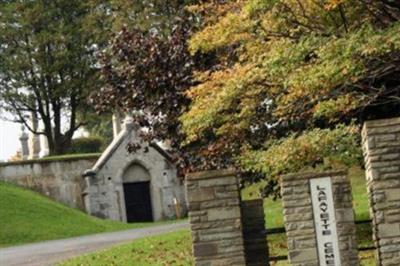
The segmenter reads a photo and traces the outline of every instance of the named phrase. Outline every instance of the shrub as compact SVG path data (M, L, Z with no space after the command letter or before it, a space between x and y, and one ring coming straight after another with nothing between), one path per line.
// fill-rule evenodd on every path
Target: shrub
M104 144L104 139L96 136L97 137L84 137L73 139L71 145L70 152L68 153L75 153L73 154L80 153L94 153L101 152L103 144Z

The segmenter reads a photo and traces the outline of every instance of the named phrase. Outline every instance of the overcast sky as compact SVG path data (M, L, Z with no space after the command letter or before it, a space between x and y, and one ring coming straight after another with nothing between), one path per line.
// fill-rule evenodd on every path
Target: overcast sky
M16 152L19 148L19 140L18 140L20 132L20 125L16 123L7 122L0 119L0 161L5 161L15 154L16 154Z
M0 119L0 161L7 161L11 157L16 154L17 150L20 150L20 143L19 138L21 131L21 124L17 123L8 122ZM73 138L80 137L87 137L88 134L83 128L79 128L74 134ZM27 132L28 134L28 130L24 130Z

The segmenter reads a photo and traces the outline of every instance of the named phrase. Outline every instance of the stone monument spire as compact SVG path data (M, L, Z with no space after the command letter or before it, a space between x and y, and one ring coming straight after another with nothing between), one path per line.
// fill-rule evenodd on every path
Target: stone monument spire
M28 138L29 138L27 133L25 132L25 128L22 124L21 129L21 133L19 139L21 143L21 152L22 160L27 160L29 155Z
M39 157L40 149L40 139L38 135L32 132L30 132L29 135L29 139L28 143L29 147L29 159L36 159ZM30 126L34 132L38 130L38 120L36 112L31 112L30 117Z

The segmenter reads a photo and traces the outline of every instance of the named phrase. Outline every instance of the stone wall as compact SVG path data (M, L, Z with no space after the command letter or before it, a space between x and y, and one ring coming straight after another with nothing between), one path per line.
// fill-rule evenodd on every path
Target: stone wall
M338 242L338 246L340 253L340 261L342 266L353 266L358 265L357 248L355 236L355 232L354 215L352 207L352 199L350 183L345 172L326 172L324 173L301 173L284 176L281 183L282 186L281 190L284 209L284 219L288 243L289 261L291 265L301 266L326 265L319 262L317 243L316 226L314 222L312 201L309 180L314 178L327 177L331 178L334 212L335 217L330 220L336 220L336 225Z
M0 163L0 180L12 183L34 190L59 202L71 207L84 210L84 206L82 198L82 190L83 184L82 173L93 165L99 156L94 154L93 156L88 156L50 160L36 160L5 163Z
M400 118L367 121L364 125L362 133L367 183L370 205L370 212L373 223L373 236L377 252L376 251L377 265L391 266L399 265L400 261Z
M265 233L265 218L263 204L263 199L255 199L257 200L241 201L241 208L243 231L244 242L246 263L247 266L262 266L269 265L268 256L268 250L267 239Z
M195 258L195 263L197 266L228 265L245 265L245 255L241 219L240 198L237 180L233 171L225 170L218 170L189 174L186 178L186 188L189 213L189 219L192 233L193 247L193 251Z

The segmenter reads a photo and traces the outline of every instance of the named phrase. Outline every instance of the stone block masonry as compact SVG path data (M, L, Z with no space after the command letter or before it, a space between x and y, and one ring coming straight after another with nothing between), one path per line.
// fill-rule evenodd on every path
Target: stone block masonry
M245 260L245 253L242 228L239 190L237 180L234 171L228 170L218 170L214 171L201 172L190 174L186 177L186 188L189 213L189 219L191 228L193 244L193 251L195 258L195 263L197 266L232 265L246 265Z
M81 176L84 170L93 165L99 156L97 155L85 155L81 156L53 159L43 159L24 161L0 163L0 180L16 184L36 191L59 202L74 208L85 210L82 195L84 184L83 180Z
M382 266L395 266L400 265L400 117L396 118L368 121L364 124L362 132L363 146L369 199L370 203L370 214L373 221L373 237L376 248L376 253L377 265Z
M286 231L288 244L289 264L296 266L309 266L332 265L351 266L359 265L357 253L356 234L352 204L351 186L347 176L346 172L326 172L322 173L300 173L287 175L282 178L281 183L281 191L284 210L284 220ZM316 183L315 181L321 182L325 187L321 185L311 185ZM321 188L321 193L313 194Z

